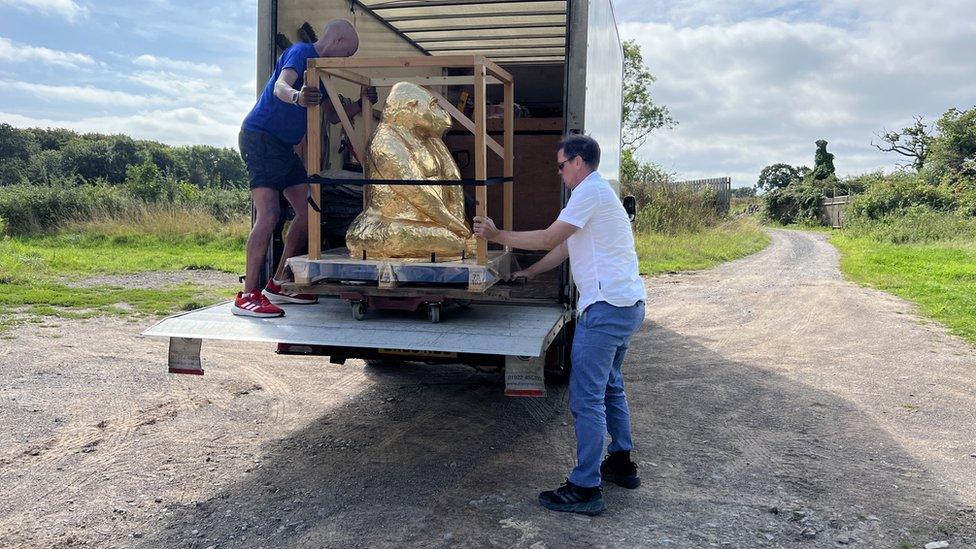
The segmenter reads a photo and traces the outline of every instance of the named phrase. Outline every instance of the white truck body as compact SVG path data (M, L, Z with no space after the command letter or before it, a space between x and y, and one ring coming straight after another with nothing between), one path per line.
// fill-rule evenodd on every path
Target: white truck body
M554 168L554 144L563 134L586 133L602 144L601 173L616 186L619 174L622 100L623 54L610 0L320 0L259 0L257 28L257 80L260 93L285 42L297 42L303 38L298 30L305 22L318 34L327 20L340 17L352 20L362 38L358 56L485 55L516 76L515 101L539 119L521 119L522 131L516 125L515 230L547 227L569 197ZM562 265L533 296L513 298L511 291L492 294L466 308L445 311L440 323L433 324L421 317L392 313L372 316L362 322L352 319L347 301L324 296L317 305L289 306L285 318L259 319L232 316L227 303L175 315L147 328L145 335L170 339L170 372L202 374L200 350L203 339L278 343L279 352L328 355L337 364L348 358L380 359L385 358L495 365L506 368L508 395L542 395L542 369L567 372L576 294L567 265ZM266 273L277 263L280 236L268 257ZM465 147L465 137L445 137L451 150ZM338 140L338 126L333 126L326 137ZM342 162L334 151L326 162Z

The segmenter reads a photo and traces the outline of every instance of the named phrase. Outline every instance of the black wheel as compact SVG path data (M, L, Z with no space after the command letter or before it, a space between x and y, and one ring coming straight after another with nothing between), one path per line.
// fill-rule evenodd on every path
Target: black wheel
M366 314L367 308L367 303L359 301L361 302L351 302L351 309L352 315L355 320L360 321L364 320Z
M441 307L439 303L436 303L428 305L428 318L431 323L439 323L440 317Z

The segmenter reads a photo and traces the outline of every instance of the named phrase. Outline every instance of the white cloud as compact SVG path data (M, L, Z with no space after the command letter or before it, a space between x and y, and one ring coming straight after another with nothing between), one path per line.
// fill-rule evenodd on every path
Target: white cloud
M176 60L165 57L144 54L133 59L133 63L137 65L151 68L182 72L191 72L216 75L221 72L220 67L211 64L199 63L183 60Z
M48 48L15 43L8 39L0 37L0 60L11 62L23 62L38 61L42 63L59 66L76 68L97 66L96 60L85 54L53 50Z
M204 92L211 84L206 81L183 77L173 73L164 71L140 71L129 75L130 79L144 86L161 91L169 95L185 97L187 94Z
M235 147L239 123L234 124L218 121L201 110L189 106L166 110L156 110L128 116L110 116L88 117L77 120L58 120L43 118L35 118L15 113L0 112L0 121L19 127L53 127L66 128L81 132L116 133L126 134L134 138L155 140L174 145L195 144L206 143L219 146Z
M73 0L0 0L0 5L9 5L30 11L36 11L45 14L50 14L63 16L70 21L74 21L80 18L88 15L88 9Z
M221 80L205 80L190 78L166 71L141 71L130 75L130 79L146 87L161 92L181 105L197 107L218 119L239 124L245 115L253 105L252 95L223 85Z
M67 104L84 103L115 107L144 107L156 105L173 103L172 99L155 96L146 96L88 86L58 86L19 81L0 80L0 90L6 90L25 93L36 99L55 102L62 102Z
M777 162L811 165L815 139L826 138L840 174L854 174L883 167L892 169L900 159L885 155L869 146L876 130L904 127L916 113L931 121L950 107L971 108L976 87L976 21L962 16L964 4L900 5L871 0L855 3L778 2L767 5L749 0L722 4L723 8L709 11L714 2L660 2L663 12L648 11L642 2L623 2L622 14L657 13L655 22L620 21L621 38L637 40L646 64L657 79L651 91L656 101L668 105L680 126L653 134L638 154L686 177L733 175L735 186L752 185L763 166Z
M219 0L188 10L184 4L163 0L140 2L115 2L101 0L0 0L0 11L11 12L5 6L59 13L71 18L88 15L81 41L67 43L92 43L83 35L95 32L111 36L115 51L101 49L91 56L36 47L0 38L0 111L0 120L20 126L65 127L79 131L118 132L174 144L235 145L241 122L254 102L254 2ZM70 81L52 81L50 67L70 67L85 70L71 73ZM147 30L155 39L149 42L136 38L139 30ZM178 42L188 49L173 47ZM208 37L220 36L216 42Z

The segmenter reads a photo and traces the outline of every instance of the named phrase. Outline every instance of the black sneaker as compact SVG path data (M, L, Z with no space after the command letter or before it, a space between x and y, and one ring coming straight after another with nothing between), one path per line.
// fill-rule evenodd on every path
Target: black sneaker
M640 484L640 479L637 473L637 465L630 460L630 452L624 451L618 452L611 452L604 460L601 464L600 470L603 481L611 482L625 488L632 489L636 489Z
M601 487L586 488L575 485L568 480L555 490L539 493L539 502L545 508L555 511L576 513L593 516L601 513L605 508Z

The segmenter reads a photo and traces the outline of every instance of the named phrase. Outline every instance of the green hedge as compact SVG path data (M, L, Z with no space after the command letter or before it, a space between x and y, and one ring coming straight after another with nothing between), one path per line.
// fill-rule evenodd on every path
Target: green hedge
M132 218L147 209L177 206L187 210L204 211L221 222L247 214L249 210L249 195L248 190L199 188L191 184L162 180L164 188L153 200L146 200L144 196L135 196L128 186L111 186L104 184L86 185L76 185L69 181L53 186L15 185L0 187L0 218L6 234L17 235L55 233L69 223L108 218L119 219Z

